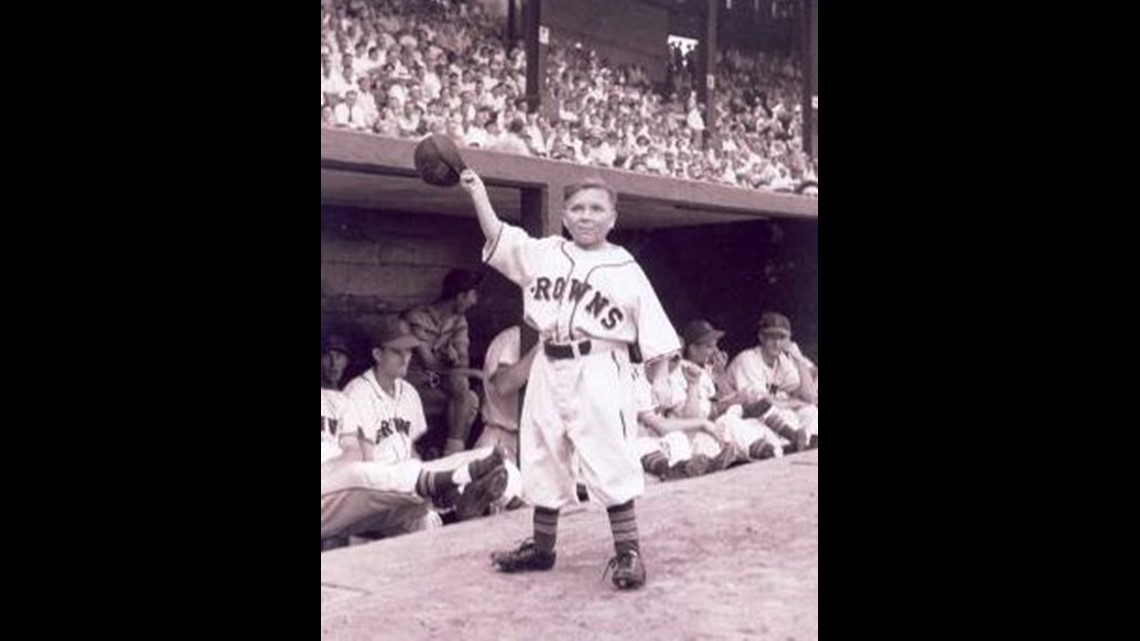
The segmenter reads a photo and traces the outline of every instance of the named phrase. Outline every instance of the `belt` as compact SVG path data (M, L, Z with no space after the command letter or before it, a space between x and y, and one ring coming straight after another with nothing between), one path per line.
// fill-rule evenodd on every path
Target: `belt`
M543 350L547 357L553 360L559 360L572 359L613 350L629 348L627 344L613 341L594 339L587 339L582 341L562 344L548 341L543 343Z

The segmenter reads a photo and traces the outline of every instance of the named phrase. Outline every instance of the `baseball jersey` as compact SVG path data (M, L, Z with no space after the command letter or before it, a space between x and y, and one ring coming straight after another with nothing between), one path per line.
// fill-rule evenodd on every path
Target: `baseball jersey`
M346 408L341 427L341 434L354 434L360 427L368 440L375 444L374 461L392 464L414 458L413 442L428 430L420 396L414 387L403 379L395 379L395 396L389 396L381 387L372 369L348 383L345 389Z
M764 361L760 347L755 347L740 353L729 365L728 374L734 389L740 392L752 391L759 394L770 395L778 399L785 399L802 385L798 369L787 354L779 354L773 367L769 367Z
M593 338L637 345L646 361L680 350L680 342L647 277L628 251L615 245L599 250L584 250L571 241L555 236L539 239L531 238L523 229L502 222L500 232L484 246L484 260L522 288L525 321L545 339L563 342Z
M656 443L660 439L668 438L673 441L666 451L677 450L681 446L674 440L679 438L683 441L687 439L683 432L673 432L663 437L648 427L641 419L642 414L649 413L656 413L667 414L669 411L668 407L655 401L651 384L645 371L644 364L634 364L631 368L633 379L633 401L634 414L637 418L637 435L639 439L653 439ZM683 405L684 396L681 396L681 404ZM672 402L676 401L675 391ZM687 458L687 454L680 457Z
M652 389L645 372L644 365L640 364L631 365L631 371L634 380L633 391L633 404L635 415L640 415L647 412L653 412L657 411L657 405L653 399Z
M521 329L516 325L499 333L492 341L486 352L484 360L484 380L489 382L492 376L500 367L515 365L521 358ZM494 425L512 432L519 432L519 391L504 396L497 393L489 383L484 389L486 398L483 407L483 419L485 424Z
M701 418L708 418L712 412L712 399L716 397L717 392L712 378L706 368L702 367L700 377L697 383L698 389L698 410ZM689 383L684 375L682 368L678 367L670 372L669 378L672 397L668 407L670 411L679 412L687 402Z
M635 417L638 417L638 423L637 436L642 437L659 438L656 433L648 429L640 419L641 415L648 412L656 412L658 408L654 400L651 386L642 364L636 364L631 367L633 379L633 397L632 401Z
M321 463L323 464L341 454L337 442L346 400L343 394L337 391L321 388Z

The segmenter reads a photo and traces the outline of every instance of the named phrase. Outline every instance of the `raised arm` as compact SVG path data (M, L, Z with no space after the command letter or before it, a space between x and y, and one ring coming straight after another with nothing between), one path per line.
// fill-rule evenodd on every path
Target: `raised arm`
M465 169L460 176L460 186L471 196L481 228L485 237L488 241L492 240L499 234L502 223L494 210L485 186L481 178L471 169Z

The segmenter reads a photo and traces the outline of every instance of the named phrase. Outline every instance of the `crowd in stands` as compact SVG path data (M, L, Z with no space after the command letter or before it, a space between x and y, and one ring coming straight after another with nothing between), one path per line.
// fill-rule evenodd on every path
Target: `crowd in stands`
M541 113L528 113L524 49L505 47L505 21L488 14L478 2L467 0L333 0L322 3L321 125L403 138L419 138L431 133L447 134L464 146L734 186L772 191L817 193L817 163L803 150L802 73L795 58L763 52L720 51L713 109L698 102L692 77L696 69L691 55L670 52L668 82L655 88L647 69L634 65L612 65L583 43L552 37L548 48L545 99L553 104Z

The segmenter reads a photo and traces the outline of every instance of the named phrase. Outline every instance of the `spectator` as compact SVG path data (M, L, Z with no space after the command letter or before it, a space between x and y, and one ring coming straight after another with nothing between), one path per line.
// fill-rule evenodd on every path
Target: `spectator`
M581 125L564 131L543 131L528 120L519 136L530 154L576 162L630 169L681 178L707 180L745 187L791 191L813 180L808 164L797 158L803 153L802 72L792 56L761 51L721 50L718 54L717 92L711 105L698 104L694 89L695 51L671 47L666 93L656 94L644 69L635 65L612 65L580 42L566 42L554 33L548 53L547 81L558 122ZM414 129L396 127L395 136L417 137L428 131L453 131L457 128L440 120L457 112L467 130L480 106L496 114L500 130L522 115L513 103L525 93L525 56L521 48L507 53L500 40L503 24L468 1L416 3L401 0L362 5L360 10L322 13L322 107L329 105L336 120L336 100L353 88L375 131L389 136L392 126L383 122L383 106L389 102L401 118L409 102L419 105L422 123ZM705 151L703 133L716 130L719 156L706 161L697 154ZM472 146L487 147L486 120L463 134ZM375 74L375 99L365 99L359 78ZM597 130L619 134L596 143L589 137ZM663 157L667 150L678 154L668 164ZM438 98L444 115L430 104Z
M501 135L493 145L489 145L490 149L507 153L523 155L530 155L530 150L522 137L524 128L523 121L516 119L511 121L507 132Z

